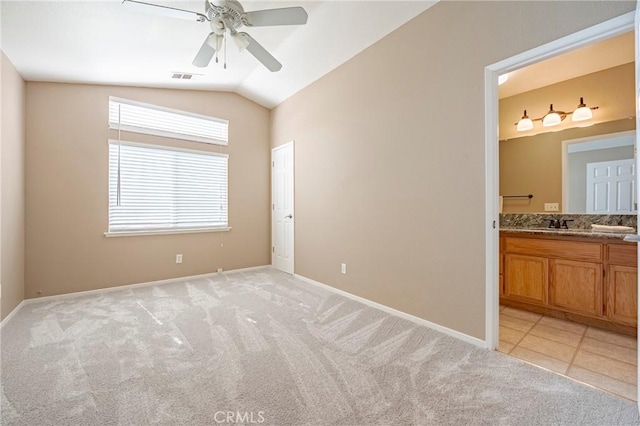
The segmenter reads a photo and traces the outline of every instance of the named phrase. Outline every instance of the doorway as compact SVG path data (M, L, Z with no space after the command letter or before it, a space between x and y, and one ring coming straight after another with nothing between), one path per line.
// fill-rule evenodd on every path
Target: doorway
M272 203L272 265L279 270L290 274L294 274L294 147L294 142L292 141L286 144L273 148L271 157L272 163L271 185Z
M498 260L499 256L499 175L498 166L499 162L496 130L498 126L498 77L507 73L570 51L583 46L634 30L634 14L630 13L611 20L523 53L487 67L485 73L485 125L486 181L486 214L487 218L486 231L486 255L487 259L486 294L486 330L485 339L487 348L494 350L498 348L499 340L499 317L501 308L499 304L499 290L496 284L499 280ZM543 316L536 316L534 323L539 322ZM516 317L519 312L512 312Z

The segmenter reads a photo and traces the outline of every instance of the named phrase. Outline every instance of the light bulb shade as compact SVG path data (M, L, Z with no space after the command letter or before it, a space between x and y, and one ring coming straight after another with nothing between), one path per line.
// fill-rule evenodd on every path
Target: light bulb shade
M533 128L533 124L532 120L528 117L527 112L525 109L522 117L517 124L517 131L525 131L530 130Z
M242 34L240 33L234 33L233 35L232 33L232 38L240 51L242 51L248 47L250 43L250 40Z
M223 41L224 39L224 33L223 35L219 35L212 32L208 37L207 40L207 44L217 51L219 52L221 50Z
M531 130L533 127L533 123L531 119L529 118L522 118L517 124L517 131L524 131Z
M590 108L586 107L580 107L575 110L572 115L572 121L576 122L579 121L583 121L591 119L593 116L593 114Z
M580 103L577 108L572 115L572 121L576 122L577 121L583 121L591 119L593 116L592 110L586 106L582 97L580 99Z
M553 103L552 105L551 103L549 112L543 117L543 121L542 123L544 127L548 127L555 126L560 124L562 120L562 118L559 113L553 110Z
M555 126L560 124L562 120L561 116L556 112L551 112L544 116L543 121L543 125L544 127L548 127Z

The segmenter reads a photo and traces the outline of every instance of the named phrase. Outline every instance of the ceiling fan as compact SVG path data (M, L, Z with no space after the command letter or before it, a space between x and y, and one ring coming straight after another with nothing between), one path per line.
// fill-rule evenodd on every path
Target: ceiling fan
M245 12L243 7L238 0L205 0L205 14L133 0L123 0L123 5L130 8L165 16L191 20L198 22L209 22L211 31L201 46L192 63L197 67L207 67L215 54L218 61L217 52L221 51L227 32L241 51L247 50L271 72L279 71L283 65L246 32L238 32L238 28L242 26L250 27L306 24L308 16L303 7L292 7Z

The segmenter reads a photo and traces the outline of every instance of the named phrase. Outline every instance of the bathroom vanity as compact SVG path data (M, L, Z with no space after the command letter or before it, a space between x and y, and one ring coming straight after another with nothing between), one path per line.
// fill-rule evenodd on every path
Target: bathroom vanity
M637 335L637 244L624 242L621 234L599 234L585 230L563 231L520 229L501 229L500 234L500 274L499 287L501 304L604 328L630 335Z

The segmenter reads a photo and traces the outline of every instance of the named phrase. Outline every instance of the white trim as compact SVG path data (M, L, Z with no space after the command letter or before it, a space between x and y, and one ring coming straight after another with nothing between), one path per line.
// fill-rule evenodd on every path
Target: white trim
M0 323L0 329L2 329L8 322L23 306L27 304L27 300L23 300L3 319Z
M229 159L229 155L225 153L217 152L208 150L204 150L184 148L176 147L168 145L149 143L136 142L112 139L108 139L108 144L139 147L170 151L183 152L206 155L216 156Z
M635 131L626 131L622 132L618 132L591 136L582 138L563 140L563 146L565 146L568 154L594 150L607 149L634 145L635 141Z
M229 227L223 227L219 228L199 228L191 229L169 230L138 231L106 232L103 233L105 237L111 238L114 237L143 236L148 235L157 235L180 234L205 233L210 232L224 232L229 231L233 228Z
M485 68L485 212L486 216L485 237L485 262L486 266L485 287L485 336L486 348L493 350L497 348L499 340L498 314L499 310L498 273L498 249L499 227L493 228L493 223L499 223L498 196L499 183L498 158L498 99L497 80L500 75L561 54L585 45L634 30L634 11L625 14L585 29L490 65Z
M97 294L106 293L135 288L167 284L182 281L204 278L221 274L226 275L251 271L271 268L270 265L257 266L219 272L215 272L197 275L179 277L155 281L132 284L89 290L81 291L70 293L26 299L21 302L0 324L1 329L23 306L38 303L55 300L71 298L93 294Z
M478 347L484 348L486 343L482 340L474 337L423 319L367 299L330 286L319 282L298 274L294 274L294 277L303 281L340 295L356 301L371 307L402 318L415 323L435 330Z
M486 190L485 194L486 200L485 209L486 221L485 225L486 261L485 327L485 349L496 350L499 342L499 293L495 291L498 287L495 283L499 282L498 260L499 252L499 214L501 210L499 200L499 172L498 167L499 163L498 150L498 88L497 79L502 72L491 70L488 66L485 70L485 120L494 124L493 126L485 124L485 186ZM488 97L486 93L492 94Z

